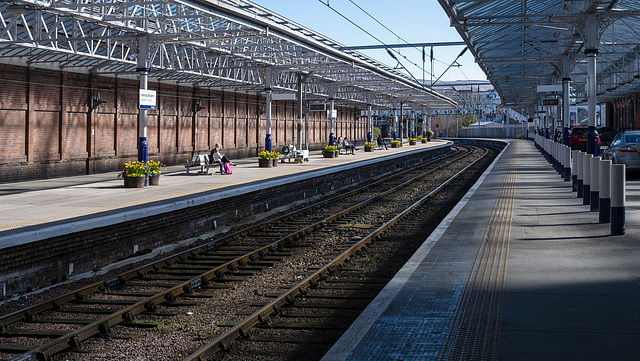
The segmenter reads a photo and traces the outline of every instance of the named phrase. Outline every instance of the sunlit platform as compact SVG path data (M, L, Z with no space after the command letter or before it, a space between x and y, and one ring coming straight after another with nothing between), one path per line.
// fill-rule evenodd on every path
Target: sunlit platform
M627 181L626 235L611 237L610 224L598 224L598 212L591 212L572 191L570 182L564 182L529 141L512 141L501 157L431 236L325 357L325 361L348 360L462 360L483 359L506 360L637 360L640 350L640 208L640 180Z

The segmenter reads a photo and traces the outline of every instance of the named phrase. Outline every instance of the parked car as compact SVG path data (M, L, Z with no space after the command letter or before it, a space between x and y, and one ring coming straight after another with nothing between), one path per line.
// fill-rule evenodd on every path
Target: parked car
M628 170L640 170L640 131L625 131L619 133L613 138L609 147L603 151L603 157L606 159L611 159L613 164L625 164Z
M570 145L572 150L576 150L587 151L587 137L588 127L584 126L577 126L572 128L570 134ZM597 146L599 149L601 143L599 135L596 129L596 136Z
M612 140L618 132L615 128L606 126L602 127L597 127L597 131L600 136L601 141L603 146L604 145L608 145L610 144Z

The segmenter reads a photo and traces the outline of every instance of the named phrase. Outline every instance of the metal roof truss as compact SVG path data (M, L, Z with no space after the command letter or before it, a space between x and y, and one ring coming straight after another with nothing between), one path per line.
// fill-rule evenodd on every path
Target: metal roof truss
M572 94L576 102L586 102L587 65L585 52L586 37L585 24L589 16L595 15L598 21L597 96L599 102L610 101L640 90L640 61L639 57L640 21L640 3L636 0L595 0L579 1L551 0L438 0L476 58L476 60L496 89L505 105L534 108L539 104L540 96L536 90L537 85L560 84L564 77L571 77Z
M140 62L139 48L146 47L150 81L190 83L202 87L261 94L265 88L265 69L271 67L275 74L272 86L274 92L296 92L298 72L307 74L306 89L311 96L329 98L333 83L336 101L357 106L366 106L368 97L373 99L376 107L390 107L402 101L434 109L451 108L456 105L453 100L425 88L407 75L353 50L343 50L344 46L246 0L196 1L164 0L52 0L46 1L19 0L0 3L0 61L78 72L136 77Z

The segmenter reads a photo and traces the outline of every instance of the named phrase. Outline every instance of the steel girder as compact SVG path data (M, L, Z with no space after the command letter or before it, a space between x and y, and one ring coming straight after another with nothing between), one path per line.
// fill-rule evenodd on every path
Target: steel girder
M146 46L148 56L143 62L150 71L150 79L162 82L179 82L218 89L258 94L265 91L265 69L271 67L276 75L270 88L275 92L296 92L298 73L309 74L305 86L310 97L328 98L333 84L336 101L356 106L365 106L372 97L375 106L391 108L401 100L434 109L451 108L457 104L451 99L425 88L404 74L353 50L341 50L344 46L248 1L238 0L183 1L177 0L17 0L0 3L0 62L111 76L135 77L140 67L139 47Z
M636 0L598 0L576 1L552 0L438 0L455 27L468 45L476 60L498 92L504 104L519 107L536 107L540 99L536 85L560 84L563 78L570 77L575 101L580 102L586 101L587 64L585 54L587 38L585 29L587 17L595 15L598 24L597 86L598 102L609 101L640 90L640 60L639 55L640 3ZM568 74L564 65L567 61L570 65Z

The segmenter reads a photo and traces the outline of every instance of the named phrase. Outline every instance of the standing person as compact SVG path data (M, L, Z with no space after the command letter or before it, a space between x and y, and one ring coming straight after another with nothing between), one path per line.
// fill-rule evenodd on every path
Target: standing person
M224 168L224 164L227 163L232 166L236 165L230 161L226 156L226 155L220 153L220 149L217 147L211 151L210 159L212 163L218 163L220 167L220 171L221 175L225 175L226 173Z

